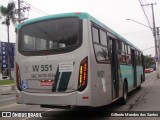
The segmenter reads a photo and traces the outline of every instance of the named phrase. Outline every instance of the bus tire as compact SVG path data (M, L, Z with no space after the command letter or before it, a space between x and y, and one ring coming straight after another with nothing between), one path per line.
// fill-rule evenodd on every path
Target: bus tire
M141 89L141 85L139 85L136 89L136 90L140 90Z
M123 92L121 100L121 104L124 105L127 103L128 95L128 86L126 80L123 85Z

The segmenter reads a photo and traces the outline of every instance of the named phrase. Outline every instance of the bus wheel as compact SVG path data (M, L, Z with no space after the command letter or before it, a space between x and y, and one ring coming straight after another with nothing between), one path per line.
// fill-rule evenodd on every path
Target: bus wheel
M128 87L127 82L124 82L123 87L123 94L121 100L121 104L124 105L126 104L128 97Z
M136 90L140 90L141 89L141 85L139 85L136 89Z

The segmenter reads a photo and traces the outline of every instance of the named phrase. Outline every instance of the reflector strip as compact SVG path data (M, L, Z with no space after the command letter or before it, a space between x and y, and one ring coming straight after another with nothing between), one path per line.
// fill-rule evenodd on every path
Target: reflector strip
M83 67L81 65L80 67L80 73L82 76L82 71Z
M89 97L87 96L83 96L82 99L89 99Z

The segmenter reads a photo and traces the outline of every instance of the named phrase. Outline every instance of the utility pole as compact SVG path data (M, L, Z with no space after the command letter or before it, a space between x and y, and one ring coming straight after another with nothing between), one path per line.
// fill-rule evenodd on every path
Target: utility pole
M20 23L25 20L29 18L25 18L23 17L22 19L22 15L25 15L25 12L28 11L29 13L30 8L30 4L25 3L23 0L18 0L18 9L15 11L18 12L18 23ZM22 14L22 12L23 12L23 13Z
M160 57L160 38L159 27L156 27L157 31L157 36L158 48L158 56ZM160 59L159 61L160 58L158 60L158 68L157 72L159 73L160 71L160 67L159 69L160 63ZM160 77L158 73L157 78L159 78Z
M156 5L156 3L150 3L152 4L141 5L144 6L149 6L150 5L151 6L152 14L153 26L153 30L152 30L154 38L155 44L155 57L159 59L156 60L156 64L157 78L159 79L160 78L159 73L159 66L158 62L160 58L158 51L159 46L158 48L157 44L158 42L156 34L155 20L154 13L154 9L153 5ZM158 45L159 45L159 44L158 43Z
M156 3L153 4L153 3L149 4L141 5L143 6L147 6L151 5L152 15L153 25L153 29L152 30L154 38L155 44L155 54L158 55L158 50L157 52L158 48L157 50L157 45L156 32L155 22L154 11L153 5L156 5Z
M152 10L152 14L153 24L153 34L155 42L155 52L157 56L158 54L157 44L156 33L155 20L154 14L154 10L153 5L156 5L152 3L153 4L148 4L151 5Z
M152 3L153 4L150 4L152 9L152 13L153 25L153 34L155 42L155 51L156 55L158 58L158 60L156 60L156 67L157 75L157 79L159 79L159 62L158 62L160 58L158 51L159 46L158 48L157 46L158 40L156 37L156 30L155 23L154 10L153 5L156 5ZM158 28L158 30L159 30L159 29ZM159 34L159 33L158 32L158 34ZM158 45L159 45L159 44L158 43Z
M159 29L160 29L159 27L156 27L157 31L157 35L158 47L158 51L160 57L160 33Z
M22 22L21 21L21 15L20 4L20 0L18 0L18 23Z

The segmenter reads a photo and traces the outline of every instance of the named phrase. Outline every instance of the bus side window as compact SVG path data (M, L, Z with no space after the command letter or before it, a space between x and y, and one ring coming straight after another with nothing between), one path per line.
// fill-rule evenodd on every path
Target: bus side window
M126 65L127 63L127 57L128 51L128 47L125 43L125 53L124 51L126 59Z
M144 57L142 53L141 56L141 63L143 67L144 70L145 68Z
M122 63L125 64L126 62L126 60L125 49L125 45L123 41L122 44Z
M128 51L128 47L125 43L125 52L127 55Z
M105 46L107 46L107 36L105 32L101 30L100 31L100 43Z
M141 65L141 54L138 50L138 64Z
M118 62L121 63L122 63L122 42L118 40L117 41L117 45L118 57Z
M110 37L108 37L108 48L110 55L112 52L112 41Z
M93 43L94 47L95 55L97 62L99 62L104 63L109 62L108 50L107 45L106 33L104 31L97 29L99 28L92 27L92 31ZM100 35L100 40L99 38ZM99 32L100 31L102 32Z
M139 52L137 51L135 51L136 55L136 64L139 65Z
M142 54L140 52L139 57L140 65L142 65Z
M100 43L99 36L99 32L97 28L93 27L92 26L92 30L93 42Z
M107 37L108 41L108 51L110 62L112 59L112 41L110 37Z
M126 60L127 65L128 64L131 64L131 51L130 46L127 46L128 51L127 49Z

